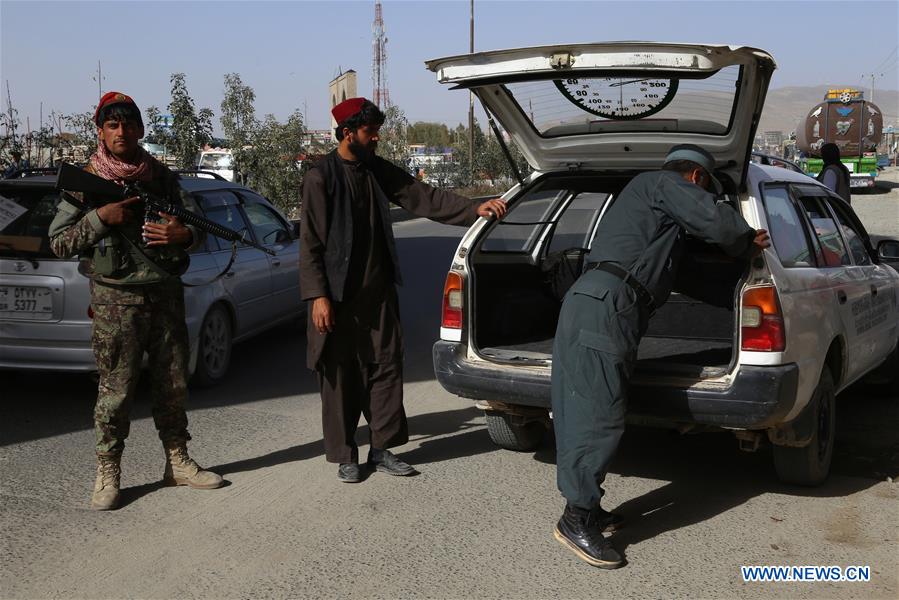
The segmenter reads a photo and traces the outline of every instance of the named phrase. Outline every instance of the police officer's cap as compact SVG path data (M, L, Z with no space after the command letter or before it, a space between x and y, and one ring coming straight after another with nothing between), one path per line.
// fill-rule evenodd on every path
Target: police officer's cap
M713 189L719 192L723 190L723 188L718 180L714 177L715 167L715 159L708 151L701 147L693 144L682 144L671 147L666 157L665 163L682 160L690 161L699 165L706 171L711 179Z

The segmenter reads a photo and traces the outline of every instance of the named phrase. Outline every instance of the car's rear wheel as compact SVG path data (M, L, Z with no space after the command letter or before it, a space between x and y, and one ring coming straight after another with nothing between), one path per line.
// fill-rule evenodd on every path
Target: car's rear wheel
M512 416L506 413L494 411L486 411L486 418L487 428L491 440L500 447L509 450L525 452L534 450L540 445L545 433L545 426L540 421L532 421L521 423L516 422Z
M224 379L229 366L232 347L232 327L230 317L226 309L218 303L212 307L205 317L201 326L199 338L197 365L193 380L199 385L205 387L216 385Z
M828 477L833 452L835 433L835 388L830 370L826 365L822 370L821 376L811 399L814 409L813 419L814 427L811 441L804 447L774 446L773 455L776 472L780 480L787 483L809 486L821 485Z

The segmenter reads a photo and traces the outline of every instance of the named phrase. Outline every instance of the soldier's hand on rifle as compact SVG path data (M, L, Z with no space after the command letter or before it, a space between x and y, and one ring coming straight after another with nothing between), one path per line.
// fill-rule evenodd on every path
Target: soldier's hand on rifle
M335 323L333 309L329 298L324 296L313 299L312 307L312 317L313 325L320 334L324 334L332 331Z
M121 201L106 204L97 209L97 215L103 223L109 226L116 226L121 225L133 219L136 214L129 207L142 199L136 196Z
M152 246L175 245L185 246L189 245L192 239L192 234L190 230L182 224L180 220L173 216L160 212L159 214L166 222L160 223L145 222L143 228L143 235L147 242L148 247Z

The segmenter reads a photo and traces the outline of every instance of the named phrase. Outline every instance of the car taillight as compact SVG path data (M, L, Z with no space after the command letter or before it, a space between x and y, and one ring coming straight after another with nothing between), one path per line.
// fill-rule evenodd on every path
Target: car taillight
M761 286L747 289L742 295L741 322L741 349L749 351L766 351L779 352L785 349L784 321L776 291L774 286Z
M89 318L92 319L94 318L94 313L90 304L88 307L87 313Z
M447 276L444 289L441 326L445 328L458 329L462 329L463 285L463 280L460 274L453 272L449 272Z

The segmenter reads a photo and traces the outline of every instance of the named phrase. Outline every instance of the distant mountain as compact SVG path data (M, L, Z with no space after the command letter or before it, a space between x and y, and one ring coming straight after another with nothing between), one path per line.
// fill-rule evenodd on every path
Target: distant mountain
M759 134L766 131L781 131L788 134L796 129L800 121L805 118L813 106L824 99L827 90L837 88L860 88L850 85L824 85L808 87L785 87L774 89L769 89L758 130ZM884 112L884 126L891 124L899 124L899 91L875 89L874 103ZM869 100L870 90L865 88L865 99Z

